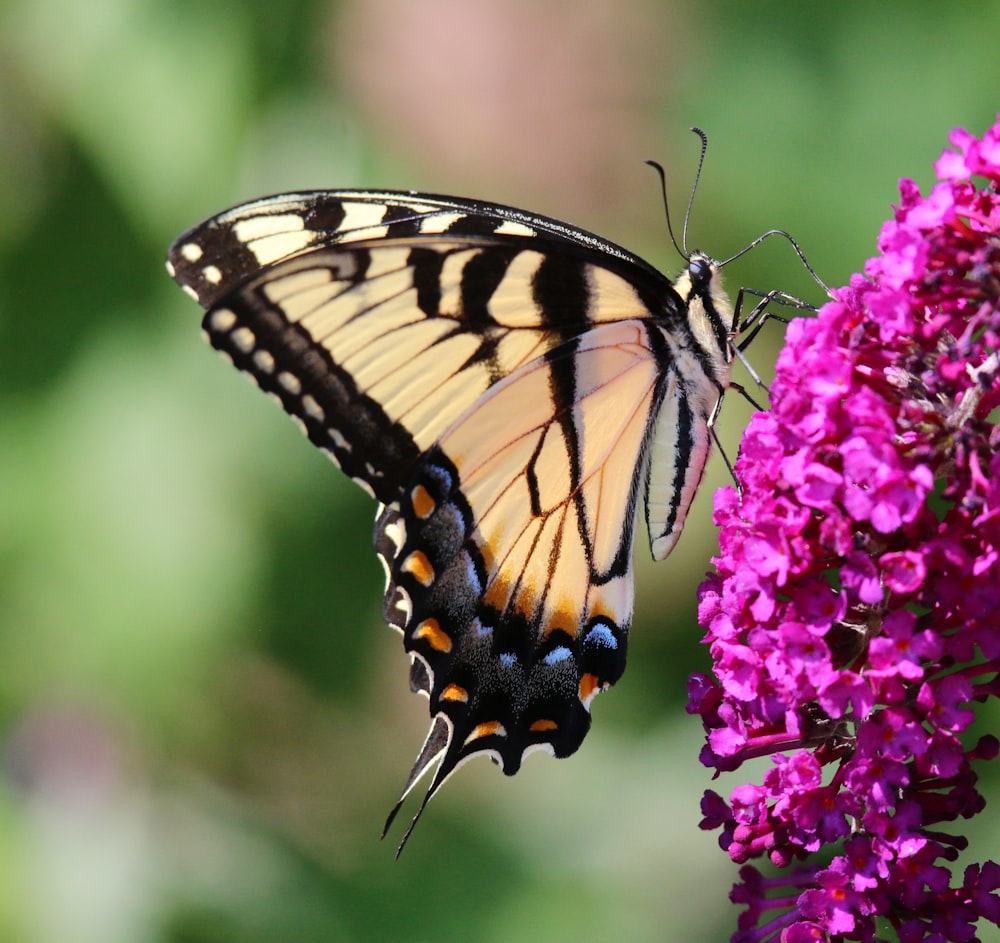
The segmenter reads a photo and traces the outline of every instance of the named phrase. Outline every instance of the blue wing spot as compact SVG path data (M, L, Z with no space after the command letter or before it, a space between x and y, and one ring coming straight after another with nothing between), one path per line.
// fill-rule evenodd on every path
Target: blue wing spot
M544 656L543 660L544 664L551 666L572 657L571 651L567 648L563 646L559 646Z
M583 640L584 644L598 646L614 650L618 649L618 642L610 626L604 623L598 622L588 632Z
M501 665L508 668L511 667L517 663L517 656L512 653L500 653L498 657Z
M478 597L482 596L484 589L478 570L473 559L467 553L464 558L465 568L465 578L468 589L468 591Z
M455 486L454 478L447 468L433 461L427 461L425 465L426 478L424 482L432 493L441 498L447 496Z

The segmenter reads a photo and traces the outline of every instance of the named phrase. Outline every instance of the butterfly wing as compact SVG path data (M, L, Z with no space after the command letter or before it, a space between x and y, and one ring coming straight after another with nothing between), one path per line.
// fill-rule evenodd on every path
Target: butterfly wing
M541 748L563 757L577 750L590 726L589 704L594 695L616 682L623 670L633 602L632 544L636 505L643 482L652 417L672 379L660 370L644 323L628 321L602 325L528 363L497 383L454 423L422 460L399 500L385 507L376 529L376 544L389 572L385 615L402 632L405 646L414 656L414 686L428 694L434 723L402 797L434 761L441 760L424 801L469 757L488 752L508 774L516 773L526 752Z
M510 236L531 240L550 249L561 244L588 249L652 285L656 296L671 284L644 260L600 237L557 220L496 204L429 194L397 191L341 190L279 194L243 203L200 223L177 238L168 250L167 268L172 277L205 308L209 308L266 267L316 248L393 238L420 242L440 234L461 239L478 236Z
M238 207L187 232L171 247L168 266L177 280L209 310L203 323L210 340L301 422L312 441L381 502L374 542L388 572L384 615L401 632L412 661L411 686L429 696L432 726L399 801L437 760L439 764L423 804L460 763L486 752L513 774L528 751L543 748L563 757L576 750L589 728L589 702L622 674L632 605L632 538L638 497L644 487L684 513L701 469L692 476L680 456L669 479L648 481L648 456L664 403L673 419L659 437L679 447L677 416L706 441L706 403L718 398L719 384L688 349L699 347L689 328L690 298L681 299L669 281L626 251L564 224L503 207L418 195L345 191L275 197Z

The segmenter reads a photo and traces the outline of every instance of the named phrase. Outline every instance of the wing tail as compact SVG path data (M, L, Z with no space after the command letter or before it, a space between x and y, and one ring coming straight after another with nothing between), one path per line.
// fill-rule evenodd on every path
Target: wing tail
M398 799L386 819L381 837L384 839L407 797L433 764L446 753L450 742L452 729L445 715L438 714L434 718L427 736ZM432 796L444 781L440 771L444 765L443 760L418 810L403 836L397 849L396 856L398 858L423 811Z

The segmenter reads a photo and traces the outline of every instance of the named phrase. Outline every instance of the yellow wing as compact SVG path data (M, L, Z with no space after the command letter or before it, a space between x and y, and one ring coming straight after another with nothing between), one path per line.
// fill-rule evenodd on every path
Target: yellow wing
M622 674L633 602L632 541L639 495L649 492L647 511L654 554L663 556L677 537L708 452L708 423L728 378L731 325L710 261L693 257L679 295L670 281L624 250L561 223L498 206L419 195L343 191L275 197L238 207L198 226L175 241L168 262L173 276L209 310L203 323L210 340L300 421L312 441L381 502L374 542L387 570L385 618L400 631L412 661L411 686L429 696L432 725L399 802L436 760L439 764L421 808L457 766L478 752L491 755L512 775L530 750L544 748L562 757L576 750L589 728L589 702ZM652 450L663 457L650 473Z

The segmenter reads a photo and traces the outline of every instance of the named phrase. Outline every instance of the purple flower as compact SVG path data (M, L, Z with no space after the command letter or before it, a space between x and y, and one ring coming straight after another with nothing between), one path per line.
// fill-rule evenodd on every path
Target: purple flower
M972 744L967 735L979 706L1000 693L1000 439L995 413L1000 405L1000 119L981 139L957 130L936 168L940 181L925 198L911 180L900 182L900 204L879 235L879 253L811 319L792 321L771 392L772 410L753 418L735 468L741 490L725 489L717 495L715 517L721 529L717 571L701 587L699 613L715 674L691 680L689 711L701 715L708 739L701 760L719 773L737 770L747 759L769 755L774 763L758 783L738 784L727 799L706 792L702 828L721 830L721 844L736 863L766 857L780 872L772 879L745 863L731 899L745 906L734 942L841 940L875 941L891 930L900 941L975 941L979 922L1000 923L1000 865L971 865L957 878L950 866L968 839L936 830L939 824L969 818L984 809L974 766L998 756L1000 741L989 735Z

